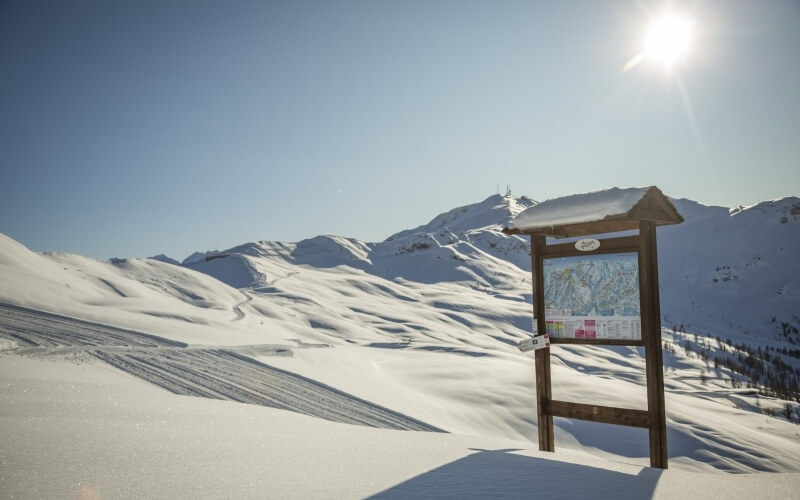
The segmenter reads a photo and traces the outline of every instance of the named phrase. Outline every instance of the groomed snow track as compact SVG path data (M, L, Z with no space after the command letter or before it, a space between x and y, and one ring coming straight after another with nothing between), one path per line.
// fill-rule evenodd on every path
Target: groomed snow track
M186 347L187 344L136 331L110 326L14 305L0 303L0 333L5 337L27 346L45 348L67 346L81 347L100 346L161 347Z
M86 321L0 302L0 335L20 345L14 352L21 354L59 353L80 350L115 367L166 389L176 394L234 401L288 410L337 422L389 429L427 431L442 431L425 423L350 395L316 381L264 364L238 351L283 354L291 352L287 346L248 346L244 348L196 347L144 333Z

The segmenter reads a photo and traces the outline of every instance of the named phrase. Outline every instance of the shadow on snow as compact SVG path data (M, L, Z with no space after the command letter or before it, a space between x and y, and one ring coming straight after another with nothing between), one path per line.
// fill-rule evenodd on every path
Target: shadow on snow
M644 499L652 497L662 471L658 469L644 468L636 475L571 463L513 454L514 449L499 450L478 450L473 454L420 475L370 497L374 499L439 498L485 498L524 499L541 498L545 499L604 498L631 498Z

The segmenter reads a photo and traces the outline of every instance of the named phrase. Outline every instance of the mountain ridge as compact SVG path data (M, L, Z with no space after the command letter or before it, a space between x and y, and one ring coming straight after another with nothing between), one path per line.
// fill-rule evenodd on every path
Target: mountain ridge
M691 315L691 302L699 303L703 295L711 299L718 313L724 306L722 300L739 293L749 301L741 301L731 316L732 322L748 324L751 330L777 314L784 320L792 320L792 300L800 300L800 284L790 278L800 275L800 267L791 256L791 249L800 239L800 197L788 197L733 209L705 205L691 200L670 198L685 219L684 224L659 228L658 239L662 289L667 291L664 303L667 315ZM295 243L261 242L244 244L218 253L236 259L237 254L249 256L245 265L256 268L250 257L277 256L292 264L322 267L348 266L387 278L400 278L427 283L446 281L460 281L486 287L502 287L503 281L518 271L530 272L529 243L527 238L503 235L500 231L517 214L534 203L531 198L493 195L480 202L456 208L438 215L425 224L395 233L380 243L366 243L356 239L337 236L320 236ZM213 269L221 265L195 261L191 267L202 272L206 270L225 282L226 276ZM748 283L749 290L730 290L732 283ZM782 297L765 300L771 292ZM259 281L255 277L246 284L256 285ZM682 298L691 297L688 309ZM242 285L246 280L237 280L230 283ZM752 315L760 316L759 320L747 320ZM405 261L399 268L395 263Z

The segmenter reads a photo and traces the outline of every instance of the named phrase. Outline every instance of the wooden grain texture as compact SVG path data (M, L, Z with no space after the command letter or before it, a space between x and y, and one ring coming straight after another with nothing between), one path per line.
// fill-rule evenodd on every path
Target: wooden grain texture
M622 408L551 400L548 407L547 412L552 416L590 421L611 424L644 428L649 428L651 424L650 412L643 410Z
M535 351L536 391L539 447L540 451L555 451L554 442L554 436L553 417L547 411L548 403L552 397L552 392L550 368L550 347ZM532 277L534 320L541 335L545 332L544 309L543 272L543 250L546 244L545 236L535 235L531 238Z
M642 247L640 253L640 283L642 306L642 332L645 343L645 356L648 410L650 414L650 422L649 433L651 466L664 469L668 467L666 426L663 373L663 361L661 341L660 302L658 286L656 227L652 221L641 221L640 233Z

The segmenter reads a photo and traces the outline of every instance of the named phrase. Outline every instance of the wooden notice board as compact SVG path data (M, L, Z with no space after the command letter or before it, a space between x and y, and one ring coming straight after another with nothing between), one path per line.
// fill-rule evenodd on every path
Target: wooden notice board
M531 239L534 325L535 334L548 334L550 344L621 345L644 347L646 372L647 409L622 408L553 400L550 366L550 348L538 349L534 353L537 392L536 396L540 451L555 451L553 416L649 429L650 461L652 467L664 468L668 467L658 276L656 226L683 222L669 200L655 187L624 190L612 190L547 201L527 209L504 230L507 234L529 234ZM547 244L547 237L577 237L593 235L578 242ZM634 230L639 234L604 238L599 237L604 233ZM592 210L592 201L597 201L600 209ZM563 219L557 224L550 218Z

